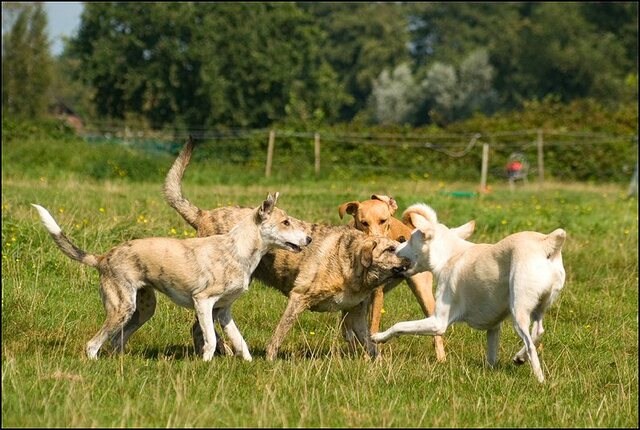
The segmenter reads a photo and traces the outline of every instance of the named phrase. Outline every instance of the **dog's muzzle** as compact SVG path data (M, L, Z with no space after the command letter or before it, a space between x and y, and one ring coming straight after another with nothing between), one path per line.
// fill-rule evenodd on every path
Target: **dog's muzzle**
M297 253L302 251L302 247L301 246L294 243L290 242L285 242L285 246L291 251ZM310 244L312 240L312 238L308 236L305 238L305 242L302 246L306 246Z
M285 246L291 251L297 253L302 251L300 250L302 250L300 246L295 244L291 242L285 242Z
M405 265L394 267L392 269L394 276L404 276L406 271L408 270L410 266L409 264L405 264Z

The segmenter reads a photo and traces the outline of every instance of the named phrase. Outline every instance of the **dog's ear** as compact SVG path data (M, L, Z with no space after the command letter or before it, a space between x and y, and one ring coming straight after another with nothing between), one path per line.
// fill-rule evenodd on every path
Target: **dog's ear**
M366 268L368 268L372 265L373 261L373 251L378 243L375 239L367 239L365 242L360 255L361 264Z
M341 219L344 217L345 213L347 213L351 215L355 215L359 207L360 203L357 201L352 201L350 202L344 203L338 207L339 215Z
M471 236L475 229L475 220L472 220L458 227L450 229L454 234L463 239L466 239Z
M392 215L397 211L398 207L397 203L394 198L389 196L383 195L375 195L375 194L371 196L372 201L373 200L379 200L385 202L389 206L390 210L390 214Z
M267 197L263 202L258 210L258 214L261 221L268 217L271 213L275 207L279 193L277 192L274 194L269 193Z
M435 233L434 229L429 225L423 225L415 229L412 233L412 239L414 237L424 243L430 242L433 238Z

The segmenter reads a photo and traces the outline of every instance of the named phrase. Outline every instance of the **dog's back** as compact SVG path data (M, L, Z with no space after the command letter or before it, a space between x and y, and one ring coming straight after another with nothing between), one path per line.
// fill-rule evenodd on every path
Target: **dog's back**
M555 297L564 284L565 273L562 261L561 251L566 235L564 230L558 229L549 234L527 231L512 234L494 244L474 244L448 262L447 269L442 275L449 279L455 279L456 298L465 304L456 308L465 311L459 317L475 328L485 329L502 320L509 312L509 307L515 295L521 300L539 301L543 298Z
M331 226L319 224L308 224L307 226L313 241L299 253L293 253L279 249L270 251L265 254L252 276L269 286L277 289L285 295L289 294L299 274L302 262L306 260L315 260L319 250L331 235L339 234L353 230L345 226ZM224 207L211 210L202 210L198 209L197 216L193 218L192 224L197 230L198 236L203 237L211 235L227 233L240 220L251 212L252 208L233 206L235 207Z

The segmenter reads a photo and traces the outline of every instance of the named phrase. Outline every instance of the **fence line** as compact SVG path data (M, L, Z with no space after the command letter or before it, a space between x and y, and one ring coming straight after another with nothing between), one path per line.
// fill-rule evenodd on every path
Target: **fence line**
M544 148L567 146L592 146L610 143L626 142L637 145L637 135L619 135L603 133L569 132L554 130L521 130L489 133L427 134L388 134L317 132L296 131L272 129L240 129L217 131L204 129L187 131L162 132L133 131L128 128L109 126L95 129L87 128L84 133L85 138L115 137L128 142L138 139L151 139L174 143L178 140L186 140L191 134L198 139L218 141L251 140L268 138L264 177L270 178L277 140L295 138L313 143L314 173L319 176L321 169L321 141L358 146L381 146L403 148L422 148L438 152L452 158L461 158L469 155L476 146L482 144L482 158L480 184L481 189L486 189L490 153L492 149L501 151L517 149L526 150L535 146L537 150L537 176L539 185L544 182ZM531 140L523 140L522 136L530 136ZM376 169L391 170L376 165ZM511 137L516 138L515 142L506 140ZM437 141L443 138L447 141Z

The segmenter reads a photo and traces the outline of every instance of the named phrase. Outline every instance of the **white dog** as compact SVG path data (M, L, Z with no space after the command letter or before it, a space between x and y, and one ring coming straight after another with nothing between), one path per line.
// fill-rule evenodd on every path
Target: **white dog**
M492 367L496 363L501 323L508 315L512 316L515 329L526 345L512 358L516 364L523 364L528 358L539 382L544 382L544 377L536 350L543 332L542 319L544 313L557 297L565 282L565 272L562 261L561 250L567 234L563 229L557 229L548 235L529 231L515 233L494 244L474 244L461 238L473 231L476 222L471 221L453 230L438 222L436 214L432 208L423 204L417 204L408 208L403 214L403 219L410 222L415 228L409 240L397 247L396 254L416 262L415 267L408 269L407 274L430 270L437 279L435 315L426 319L397 323L388 330L372 335L373 342L384 342L401 334L442 335L451 323L462 321L474 328L487 331L487 360ZM533 337L529 331L530 321L533 320Z

